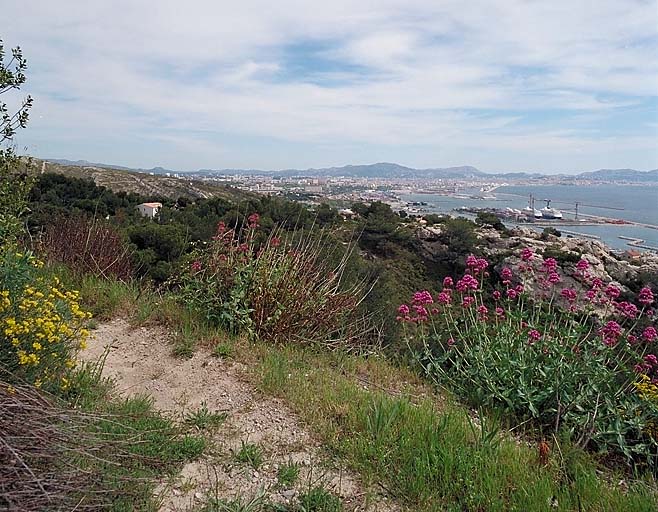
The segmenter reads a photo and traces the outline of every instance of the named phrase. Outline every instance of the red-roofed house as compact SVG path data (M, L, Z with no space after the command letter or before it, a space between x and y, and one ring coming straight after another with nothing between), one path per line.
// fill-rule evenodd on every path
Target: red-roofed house
M137 208L141 215L152 218L155 218L162 207L162 204L158 202L151 202L147 203L138 204Z

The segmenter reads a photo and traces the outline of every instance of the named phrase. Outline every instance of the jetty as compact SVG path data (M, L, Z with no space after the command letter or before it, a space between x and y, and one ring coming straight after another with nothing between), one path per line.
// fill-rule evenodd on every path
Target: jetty
M645 240L637 238L619 235L618 238L627 241L629 245L635 247L649 250L658 251L658 247L653 247L645 244Z

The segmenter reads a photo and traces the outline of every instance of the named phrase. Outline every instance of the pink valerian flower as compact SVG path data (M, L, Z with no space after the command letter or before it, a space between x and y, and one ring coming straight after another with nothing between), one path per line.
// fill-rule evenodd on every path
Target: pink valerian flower
M511 269L508 267L504 267L501 271L501 277L503 281L503 284L507 284L506 285L510 283L513 276Z
M478 259L475 255L471 254L466 258L466 263L467 267L473 269L477 268L478 264Z
M650 318L652 318L654 316L655 312L653 309L650 309L646 311L646 316Z
M518 293L515 289L511 288L512 289L508 289L506 293L507 297L507 298L512 300L518 297L519 294Z
M497 290L495 290L492 294L493 299L496 301L498 301L501 297L501 292Z
M629 344L633 345L637 343L638 341L638 337L632 334L628 334L627 339L629 343Z
M561 290L560 295L564 298L570 303L575 301L577 297L577 293L575 289L571 288L565 288Z
M456 287L457 291L461 292L465 292L471 289L473 290L477 290L479 285L478 280L470 275L468 274L463 277L457 282Z
M652 290L648 286L644 286L640 291L638 295L638 302L646 306L652 304L654 300L654 296Z
M198 259L191 264L191 270L195 272L199 272L202 268L202 265L200 261Z
M257 228L259 224L260 216L258 213L254 212L248 218L249 228Z
M604 344L610 347L616 345L617 342L622 333L622 329L620 325L615 321L608 321L598 332L602 335Z
M410 310L409 306L405 304L401 304L398 308L398 313L401 315L405 316L409 315L410 311Z
M549 274L548 279L549 283L554 284L556 284L560 282L561 280L560 276L557 272L553 271L552 270Z
M272 237L270 241L270 245L275 248L279 246L281 242L281 239L277 237Z
M475 301L475 298L471 296L465 296L462 301L462 307L467 308L471 306Z
M644 361L652 366L658 366L658 359L656 355L654 354L648 354L644 356Z
M423 305L428 304L432 304L434 301L432 296L430 292L426 290L418 291L418 292L414 293L413 299L413 303Z
M633 366L634 370L637 373L644 373L651 369L651 366L647 364L643 363L639 363Z
M621 292L620 288L615 285L611 283L605 288L605 293L608 297L612 299L616 299L621 293Z
M650 326L645 328L642 334L643 339L647 341L648 342L653 342L658 336L658 331L652 326Z
M524 289L524 288L523 284L520 283L515 286L516 293L517 292L519 294L523 293Z
M496 317L497 316L501 317L505 315L505 310L501 307L496 307L495 310Z
M451 303L452 301L452 296L449 292L444 290L438 294L437 299L440 304L447 305Z
M456 340L452 339L454 338L449 338L447 341L447 345L450 347L454 346L456 344Z
M443 287L446 288L452 288L454 285L452 277L448 276L443 279Z
M603 283L602 279L598 278L594 278L591 285L593 290L603 289Z
M524 248L521 252L521 259L524 261L529 261L533 259L534 253L531 248Z
M487 260L483 258L478 258L471 254L466 259L466 263L469 270L475 275L485 272L489 265Z
M479 316L483 319L486 319L489 311L488 312L488 308L484 305L482 305L477 308L477 312Z
M429 315L428 311L427 310L424 306L418 305L413 305L412 307L414 311L418 317L419 320L425 320Z
M541 334L538 330L534 329L533 329L529 331L528 335L530 343L535 343L535 342L540 340L541 338Z
M597 292L594 290L588 290L585 294L586 299L591 302L592 301L595 299L596 295Z
M590 265L588 261L584 259L580 259L576 266L577 270L578 270L582 272L587 271Z
M220 221L217 226L217 235L221 235L225 233L226 231L226 226L224 222L222 221Z
M557 261L553 258L546 258L542 263L542 265L543 269L547 272L555 272L558 266Z
M625 301L615 304L616 309L625 317L628 318L633 319L637 318L639 311L637 307L633 304Z

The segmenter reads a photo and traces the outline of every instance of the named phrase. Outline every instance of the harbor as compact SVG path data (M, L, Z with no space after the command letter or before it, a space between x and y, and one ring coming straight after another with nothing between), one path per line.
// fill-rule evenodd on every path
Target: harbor
M652 206L658 193L658 188L652 187L641 189L634 187L629 191L623 187L602 187L595 189L578 189L574 187L556 186L535 187L503 186L494 191L470 188L462 189L455 193L430 194L400 194L403 201L421 201L428 204L413 208L409 213L419 215L427 213L447 214L474 218L480 212L494 214L509 226L526 226L540 231L552 226L568 236L600 240L611 248L618 251L633 250L658 251L658 212Z

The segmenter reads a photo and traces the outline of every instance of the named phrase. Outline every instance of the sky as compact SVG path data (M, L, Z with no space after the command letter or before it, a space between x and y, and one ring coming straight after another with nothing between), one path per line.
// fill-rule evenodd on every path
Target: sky
M658 0L271 0L101 1L3 0L1 8L0 36L7 48L20 45L28 62L28 81L18 93L4 94L2 100L14 106L27 92L35 98L29 125L15 140L18 149L37 157L76 159L144 168L161 166L177 170L237 168L278 169L320 167L388 161L419 168L473 165L485 171L573 172L603 168L658 169Z

